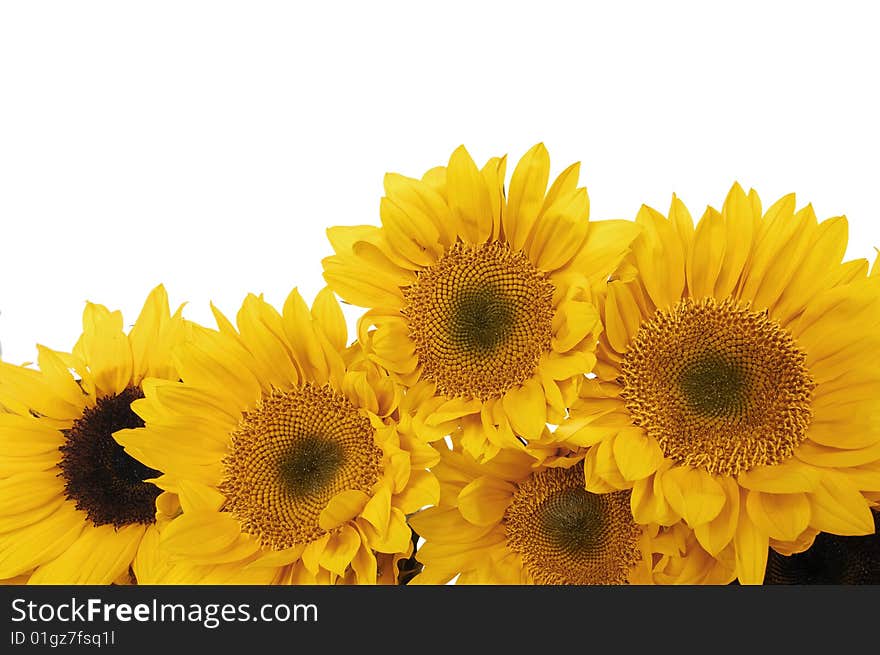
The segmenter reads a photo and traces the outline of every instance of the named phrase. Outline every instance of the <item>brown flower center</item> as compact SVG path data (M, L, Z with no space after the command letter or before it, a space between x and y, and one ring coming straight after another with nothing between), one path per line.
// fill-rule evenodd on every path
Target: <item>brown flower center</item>
M711 298L700 301L685 299L669 311L658 310L651 319L643 323L624 357L621 369L622 396L634 422L658 441L665 455L677 462L704 469L713 474L735 475L754 466L778 464L788 458L804 439L811 419L810 398L814 385L805 366L805 356L790 334L764 312L753 312L729 299L720 303Z
M64 433L66 441L59 449L61 453L60 476L64 479L67 498L75 501L77 509L84 511L95 526L111 524L118 528L130 524L149 524L155 521L155 500L161 492L159 488L145 480L157 477L162 473L141 463L126 453L122 446L115 441L111 434L119 430L144 427L144 421L131 410L131 402L144 396L139 387L129 387L117 395L99 398L94 407L85 409L82 415Z
M374 442L374 430L368 418L360 413L345 397L327 386L320 387L307 383L288 392L276 391L264 397L255 410L245 413L231 436L230 452L224 460L225 475L220 488L227 497L226 509L234 514L246 532L259 536L263 544L277 550L312 541L326 533L319 525L320 514L337 493L347 490L359 490L369 494L379 475L382 451Z
M509 549L520 554L526 567L538 584L567 584L580 585L623 584L627 582L631 568L642 557L637 545L642 531L633 521L630 509L630 491L624 491L605 494L594 494L585 490L583 470L580 465L568 469L550 468L534 474L520 484L504 517Z
M486 399L500 396L510 389L520 385L533 375L542 354L550 349L553 311L552 299L554 288L551 282L532 265L525 253L511 250L508 244L495 242L472 246L458 242L434 265L420 272L416 283L405 290L406 304L402 312L407 319L412 340L425 378L436 383L438 390L445 395Z

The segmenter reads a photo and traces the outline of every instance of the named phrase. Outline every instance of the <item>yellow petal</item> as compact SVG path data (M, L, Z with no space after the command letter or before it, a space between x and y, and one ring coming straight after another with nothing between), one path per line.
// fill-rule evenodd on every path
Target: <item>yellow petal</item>
M790 281L785 287L774 309L774 314L783 325L808 304L818 286L827 283L839 267L846 251L848 236L848 225L846 217L837 217L823 221L819 226L809 250Z
M64 485L56 469L51 471L34 471L22 472L5 479L0 479L0 516L24 512L38 508L54 500L65 496Z
M214 487L195 480L182 479L178 482L176 490L181 508L187 513L200 511L215 512L219 511L226 501L225 495Z
M445 402L430 414L426 420L427 426L437 426L452 420L455 420L462 417L479 412L482 406L482 402L478 399L452 398Z
M374 527L380 534L384 534L387 530L390 518L391 508L391 494L390 489L386 486L382 486L368 502L365 506L361 514L364 519L374 526Z
M503 408L515 432L527 439L538 439L546 426L547 419L546 410L546 400L539 380L531 378L519 387L510 390L502 399Z
M489 191L489 196L491 205L492 221L491 239L499 239L501 234L501 218L505 195L504 184L506 172L506 155L502 157L496 157L490 158L481 170L486 186Z
M460 225L462 235L469 243L478 244L488 240L492 231L492 209L490 197L483 177L464 146L460 146L451 155L447 169L447 190L450 209Z
M723 216L716 211L708 209L697 225L694 237L693 247L690 252L687 270L687 279L688 287L691 297L701 299L713 295L715 284L723 264L726 245L726 231Z
M403 305L403 296L398 286L383 277L372 275L364 275L361 271L362 267L350 264L350 260L333 256L322 259L323 271L323 276L328 285L345 300L351 303L362 307L385 308L395 308Z
M669 212L669 220L673 225L682 243L683 251L686 261L692 248L695 230L692 217L689 211L683 202L674 194L673 194Z
M789 194L780 199L769 208L760 224L761 228L760 233L756 236L755 245L744 273L741 297L747 300L753 299L768 271L779 257L779 249L789 241L797 226L793 219L796 201L794 194Z
M713 557L717 557L732 540L737 528L740 510L740 492L739 487L734 479L725 476L717 479L725 492L726 500L720 513L715 519L694 528L695 535L703 548Z
M383 539L374 545L375 549L379 552L390 553L402 553L407 551L410 546L412 538L412 531L407 523L405 515L397 507L392 507L388 526Z
M296 288L294 288L288 296L283 308L283 328L288 341L294 350L295 357L299 363L314 374L326 374L326 361L319 341L314 330L310 311Z
M393 498L393 504L401 509L404 513L408 514L427 506L434 505L439 502L440 492L439 482L434 474L428 471L412 470L407 486Z
M380 202L380 214L383 226L389 245L399 254L417 267L426 267L434 263L441 250L439 243L440 233L436 226L423 215L416 213L410 214L388 197L383 197Z
M359 583L369 585L376 584L378 567L375 556L370 548L365 543L357 552L352 560L351 565L357 576Z
M844 475L829 471L824 474L820 484L809 496L811 511L810 526L820 531L845 536L854 536L872 534L875 530L872 512L867 501L856 488Z
M856 449L841 449L831 448L813 443L808 439L794 450L794 455L798 460L814 466L823 467L843 467L858 466L870 463L880 459L880 443L864 448Z
M660 473L635 481L631 494L630 504L633 516L637 523L644 524L655 523L661 525L671 525L679 520L679 516L671 511L661 490Z
M632 244L632 251L644 285L655 305L659 309L665 309L680 301L685 284L685 264L683 247L673 225L657 211L643 205L638 214L636 220L643 230Z
M794 541L808 527L810 520L810 503L804 493L782 494L763 493L759 491L749 491L747 498L746 507L752 522L763 532L771 538L783 541Z
M323 331L334 348L341 351L347 346L347 328L344 316L334 294L329 288L325 287L317 295L313 303L311 311L313 318Z
M567 195L562 197L544 212L536 224L528 250L531 259L539 270L552 271L562 268L579 253L586 239L589 228L588 216L589 212L589 200L585 189L580 188Z
M262 395L260 383L249 368L232 357L228 357L224 354L236 346L230 343L228 349L219 347L217 337L209 337L203 341L189 341L176 351L178 368L182 379L190 386L206 389L210 389L239 411L252 406Z
M642 314L634 298L625 284L617 280L608 284L607 290L608 294L605 307L605 329L611 345L617 352L624 353L639 330L642 320Z
M542 207L549 176L550 164L549 155L543 144L539 143L531 148L518 163L512 175L508 200L502 219L505 238L514 250L522 249Z
M703 470L684 466L677 466L665 472L662 478L662 486L664 494L671 507L692 527L711 521L718 516L726 501L726 497L723 488L710 474Z
M585 488L592 493L600 494L612 492L618 490L615 486L611 485L603 476L608 473L599 466L598 459L599 446L588 449L583 461L585 481Z
M5 514L0 514L0 533L11 532L18 529L33 525L42 521L56 512L65 502L64 496L58 495L54 499L30 509L19 512L13 512Z
M723 262L716 280L714 294L715 298L724 298L731 295L739 282L746 262L751 252L755 230L760 214L756 214L754 204L746 195L740 185L734 184L725 201L722 210L725 232L725 248Z
M463 518L476 525L485 526L500 522L510 503L515 489L511 484L502 480L482 475L465 486L459 494L458 499L458 506Z
M742 500L737 529L733 540L735 552L736 575L741 585L761 585L764 579L769 549L769 536L754 524L747 511L742 511Z
M82 411L82 403L72 404L55 394L48 385L48 379L38 371L21 366L16 366L0 361L0 403L10 405L22 405L26 411L32 410L43 416L59 419L79 418Z
M361 546L361 538L357 530L350 526L343 526L339 531L332 535L320 556L320 564L325 568L339 575L343 575Z
M640 428L622 429L614 439L613 446L614 457L620 472L626 480L633 481L648 477L657 470L664 458L662 451L654 438L650 437Z
M160 284L150 292L136 321L129 334L129 339L132 357L133 378L138 381L148 374L153 356L152 351L160 338L163 329L171 319L168 297L164 286Z
M772 247L776 250L770 261L758 288L751 297L743 296L752 301L751 310L756 311L774 307L781 294L801 264L814 242L817 231L817 221L811 207L807 207L795 213L794 217L788 220L791 226L786 226L784 231L777 234L775 238L782 239ZM758 240L755 247L760 247L762 240Z
M560 303L552 321L553 336L551 342L552 350L558 353L564 353L574 348L592 333L594 341L601 326L601 322L597 308L591 302L570 300Z
M87 398L82 389L76 382L70 372L67 365L56 352L42 346L38 345L38 365L52 391L53 395L57 395L60 399L74 407L84 407Z
M819 470L794 458L790 458L779 464L768 466L757 466L747 471L740 473L737 479L739 485L747 489L770 493L781 494L813 491L818 485L821 475Z
M313 576L319 574L320 560L324 550L332 535L328 533L309 543L302 552L301 559L302 563L305 567Z
M70 500L60 505L56 511L41 521L16 530L0 534L0 579L9 578L22 574L60 555L75 541L86 525L85 513L74 509L74 505Z
M336 494L322 511L319 517L319 526L323 529L329 531L358 516L370 500L369 496L364 491L349 489Z
M267 551L244 566L248 569L264 567L279 567L288 565L298 560L301 556L305 548L305 544L296 544L289 548L278 551Z
M445 200L431 185L419 180L392 173L388 173L384 179L384 185L386 196L409 215L416 215L431 222L440 235L440 241L443 246L449 246L455 239L454 227L450 212Z
M88 302L83 315L83 333L74 349L74 353L81 357L88 365L100 394L116 395L122 391L131 383L133 370L132 353L128 337L123 331L123 320L120 312L109 312L105 307Z
M30 579L30 584L97 585L109 585L127 570L134 559L145 530L145 525L135 524L117 529L109 525L97 527L90 526L85 529L77 540L58 557L38 568Z
M206 511L194 511L183 514L169 523L164 529L161 536L161 545L176 554L198 556L203 554L216 553L224 550L234 543L241 533L237 520L228 512Z
M613 447L614 441L610 439L605 439L592 449L596 454L596 474L609 484L618 489L624 489L631 488L632 483L624 478L621 473L614 455Z
M604 284L630 250L630 245L641 232L641 226L632 221L624 220L591 220L582 250L577 254L568 267L587 277L591 284Z
M247 350L255 361L257 376L264 388L270 386L277 388L283 388L299 377L291 357L291 353L284 336L281 318L277 311L261 298L249 293L237 315L236 320L242 338L247 345Z

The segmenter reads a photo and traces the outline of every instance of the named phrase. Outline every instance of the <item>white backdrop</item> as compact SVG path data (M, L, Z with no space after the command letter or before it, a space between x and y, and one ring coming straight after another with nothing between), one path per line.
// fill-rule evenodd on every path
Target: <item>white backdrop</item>
M376 223L385 171L418 176L464 142L478 161L507 152L514 163L535 141L546 142L555 172L580 159L595 218L633 217L642 201L665 211L674 190L698 216L707 203L719 206L734 179L757 189L765 203L793 190L822 217L845 214L850 218L850 257L874 257L873 246L880 246L880 213L875 199L880 173L879 42L870 3L745 2L375 2L341 3L247 2L2 1L0 15L0 336L5 360L18 363L34 358L36 343L69 350L78 334L85 299L121 309L130 323L150 288L164 281L174 304L188 301L187 317L209 322L209 299L233 316L246 292L255 291L278 305L295 284L309 300L322 285L320 259L330 253L323 231L332 224Z

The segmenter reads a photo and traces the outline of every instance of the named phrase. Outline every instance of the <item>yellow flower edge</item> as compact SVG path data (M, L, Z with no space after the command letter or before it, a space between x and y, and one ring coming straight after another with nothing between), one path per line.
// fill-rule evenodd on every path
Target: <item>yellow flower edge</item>
M133 403L146 428L117 435L128 451L165 473L156 484L175 494L158 538L160 559L137 558L133 566L138 579L154 584L214 583L217 568L229 583L273 584L375 584L396 580L396 562L413 552L407 514L436 501L438 482L427 469L438 457L432 447L396 427L400 388L383 369L364 357L358 345L346 346L347 332L341 309L331 291L324 288L310 309L294 288L280 313L260 297L248 295L237 315L235 326L214 308L218 329L199 328L175 353L181 382L149 379L144 383L145 398Z
M638 228L629 221L590 221L587 190L578 186L579 164L567 167L548 188L550 161L546 148L538 143L523 156L505 187L506 157L491 159L479 169L463 146L453 152L447 166L431 169L420 180L393 173L385 176L385 194L380 205L381 226L332 227L327 232L335 254L323 260L325 281L344 300L368 309L359 322L359 337L369 357L393 373L418 401L411 403L411 425L424 439L432 441L463 430L463 448L478 459L491 459L503 448L523 449L523 443L539 437L546 423L560 421L577 394L579 383L595 364L595 344L601 328L591 288L604 280L621 260Z

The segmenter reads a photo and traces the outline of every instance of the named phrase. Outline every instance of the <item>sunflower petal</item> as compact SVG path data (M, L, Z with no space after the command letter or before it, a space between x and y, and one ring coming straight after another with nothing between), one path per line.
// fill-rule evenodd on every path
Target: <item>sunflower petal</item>
M458 507L463 517L471 523L481 526L486 526L500 522L511 501L512 496L515 490L510 483L487 476L482 476L472 481L463 488L458 497Z
M451 155L447 169L447 188L450 209L460 225L462 235L470 244L478 244L484 242L491 236L493 224L491 200L483 177L464 146L460 146Z
M745 503L741 501L741 506L737 528L733 540L735 555L736 574L741 585L759 585L763 583L769 550L769 536L756 526L749 516L748 511L743 511L742 507Z
M319 526L325 530L331 530L354 518L361 513L369 500L369 496L365 492L354 489L349 489L336 494L322 511L319 517Z
M654 438L650 437L639 428L621 430L614 439L613 446L614 457L621 473L626 480L633 481L648 477L658 469L664 458L663 452Z
M844 536L854 536L872 534L875 528L872 513L867 501L858 490L843 474L828 472L823 476L821 483L809 496L811 511L810 526L821 531Z
M794 541L806 530L809 524L811 514L809 502L805 493L780 494L764 493L757 491L749 491L747 498L746 507L752 521L757 527L771 538L783 541Z
M540 143L531 148L520 160L514 170L511 180L508 201L501 220L505 237L513 249L519 250L523 248L542 207L549 177L550 164L549 155L544 145Z
M722 486L708 473L704 470L685 466L676 466L665 472L662 477L662 487L664 495L672 508L692 527L711 521L719 515L726 501L726 497Z

